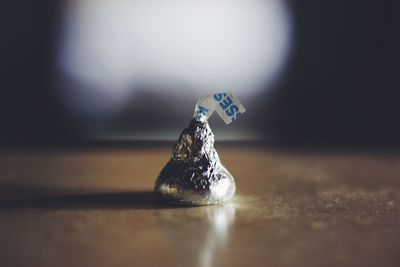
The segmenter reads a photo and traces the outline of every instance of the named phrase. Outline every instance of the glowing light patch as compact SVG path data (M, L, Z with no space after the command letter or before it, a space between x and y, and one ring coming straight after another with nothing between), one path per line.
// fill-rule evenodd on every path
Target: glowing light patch
M65 12L64 27L59 56L59 65L63 81L60 87L62 98L70 110L80 115L113 116L131 95L144 84L151 84L149 90L156 92L169 91L173 93L184 93L194 99L217 90L231 90L239 97L254 95L276 78L283 66L289 50L290 22L287 8L284 1L276 0L157 0L150 1L118 0L77 0L68 2Z

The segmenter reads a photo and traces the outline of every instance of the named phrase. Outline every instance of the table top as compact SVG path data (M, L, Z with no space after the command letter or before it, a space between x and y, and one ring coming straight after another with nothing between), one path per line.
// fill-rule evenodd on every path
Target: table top
M170 156L171 146L69 149L9 150L0 151L0 266L190 266L400 266L400 153L379 151L312 151L272 149L264 146L222 145L216 147L223 163L236 179L237 193L232 201L223 205L196 207L176 207L161 205L155 201L152 190L155 179Z

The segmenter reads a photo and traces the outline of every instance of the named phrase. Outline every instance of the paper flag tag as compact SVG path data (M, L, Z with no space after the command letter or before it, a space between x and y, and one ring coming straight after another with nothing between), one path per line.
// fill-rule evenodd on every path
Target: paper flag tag
M193 117L198 118L205 116L207 120L212 114L215 110L217 113L226 124L230 123L237 118L246 111L245 109L238 99L233 94L228 92L229 93L219 93L212 95L204 96L199 99L196 105Z

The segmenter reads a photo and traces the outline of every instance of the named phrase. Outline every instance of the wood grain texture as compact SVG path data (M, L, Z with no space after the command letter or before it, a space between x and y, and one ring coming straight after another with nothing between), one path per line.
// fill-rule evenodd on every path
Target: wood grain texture
M280 150L251 146L217 146L222 161L236 178L237 194L232 202L219 206L185 208L162 206L155 201L152 192L153 182L169 157L171 147L153 147L64 150L18 151L0 151L0 266L202 266L400 266L400 154L392 152L313 152Z

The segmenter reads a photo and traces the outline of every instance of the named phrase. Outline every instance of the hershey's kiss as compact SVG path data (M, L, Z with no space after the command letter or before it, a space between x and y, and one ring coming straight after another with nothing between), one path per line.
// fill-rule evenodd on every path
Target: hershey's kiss
M171 158L161 172L155 183L155 191L158 198L169 203L184 205L204 205L217 204L228 200L233 197L236 189L234 178L221 163L217 152L214 147L214 136L208 123L204 116L199 116L192 119L188 127L182 131L178 141L175 145L172 152Z

